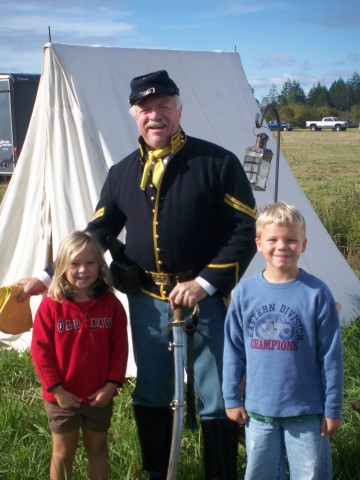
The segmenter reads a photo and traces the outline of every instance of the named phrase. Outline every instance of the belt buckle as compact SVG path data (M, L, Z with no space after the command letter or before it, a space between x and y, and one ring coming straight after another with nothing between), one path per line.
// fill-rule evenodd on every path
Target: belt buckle
M164 286L169 285L169 275L166 273L158 273L152 272L151 275L153 280L156 285Z

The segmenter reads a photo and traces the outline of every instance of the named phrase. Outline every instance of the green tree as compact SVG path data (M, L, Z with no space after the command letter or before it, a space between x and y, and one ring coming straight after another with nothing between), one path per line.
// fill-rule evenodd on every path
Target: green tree
M360 104L356 105L352 105L350 111L351 118L354 122L359 123L360 123Z
M303 104L298 103L279 107L279 112L281 117L294 124L295 127L299 127L301 128L305 127L305 121L316 117L315 111L310 105L302 103Z
M261 101L261 106L263 107L269 104L276 103L274 104L278 104L279 94L278 90L275 84L272 84L272 85L269 91L268 95L265 96Z
M359 73L355 72L352 77L347 83L349 88L349 107L353 106L354 105L360 105L360 77Z
M327 86L321 85L319 81L316 86L315 84L308 92L307 99L308 103L314 107L317 107L330 106L330 100L329 93L326 87Z
M288 79L284 84L279 97L279 105L296 104L302 104L306 103L306 97L305 93L300 84L300 83L295 80Z
M283 120L289 121L293 123L297 126L303 126L305 120L310 118L314 119L321 118L325 116L343 116L343 118L349 118L356 122L360 121L360 73L354 72L353 76L345 82L342 78L334 81L329 89L324 85L319 82L311 88L306 96L299 82L295 80L287 79L282 88L280 94L278 88L273 83L270 89L268 95L264 96L260 102L256 100L260 108L274 103L278 108L280 116ZM267 121L274 116L272 111L265 116ZM305 108L297 108L300 104Z
M339 80L334 81L331 86L329 90L329 94L330 102L331 106L341 111L349 110L349 95L350 91L349 86L341 77Z

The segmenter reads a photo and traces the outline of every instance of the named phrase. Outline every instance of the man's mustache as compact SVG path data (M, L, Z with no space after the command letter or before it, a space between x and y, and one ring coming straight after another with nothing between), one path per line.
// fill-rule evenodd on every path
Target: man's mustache
M167 125L169 124L165 121L158 121L160 122L154 121L150 121L145 125L145 129L146 131L151 128L161 128L169 126Z

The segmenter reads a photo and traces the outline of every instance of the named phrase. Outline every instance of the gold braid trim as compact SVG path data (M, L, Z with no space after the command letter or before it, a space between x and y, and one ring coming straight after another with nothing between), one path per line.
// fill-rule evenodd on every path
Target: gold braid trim
M167 294L163 289L162 285L160 288L159 286L160 295L153 292L151 292L143 288L140 288L141 291L147 295L148 295L154 298L166 301L169 301Z
M235 284L237 284L239 280L239 274L240 266L239 262L231 262L233 263L223 264L208 264L207 267L210 268L218 269L233 268L235 269Z
M226 193L224 198L224 202L233 208L240 211L253 218L256 220L258 212L256 206L253 208L251 208L247 205Z
M101 207L103 208L98 209L94 214L92 218L92 221L96 220L96 219L101 217L104 216L105 212L105 207Z

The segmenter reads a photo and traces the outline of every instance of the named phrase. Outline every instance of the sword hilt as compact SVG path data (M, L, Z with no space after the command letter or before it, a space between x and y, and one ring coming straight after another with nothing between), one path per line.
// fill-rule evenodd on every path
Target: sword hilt
M184 317L184 312L183 308L179 305L175 305L174 308L174 314L173 321L175 322L179 322L183 321Z

